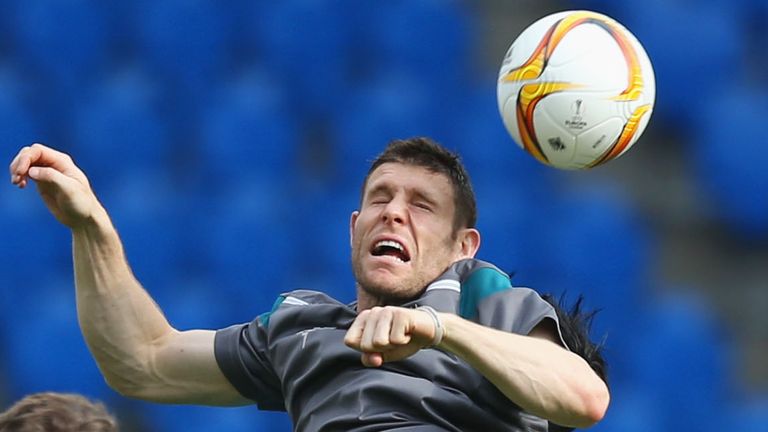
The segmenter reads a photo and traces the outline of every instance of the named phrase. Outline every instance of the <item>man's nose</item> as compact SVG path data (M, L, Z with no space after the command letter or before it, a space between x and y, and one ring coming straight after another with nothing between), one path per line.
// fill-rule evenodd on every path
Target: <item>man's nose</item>
M386 223L391 223L402 224L406 222L407 216L407 206L402 200L398 199L393 199L387 204L382 213L382 221Z

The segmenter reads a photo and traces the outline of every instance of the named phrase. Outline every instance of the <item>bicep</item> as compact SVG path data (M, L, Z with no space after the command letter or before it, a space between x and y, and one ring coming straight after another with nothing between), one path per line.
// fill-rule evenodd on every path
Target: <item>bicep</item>
M213 405L223 406L242 405L253 403L238 392L224 375L217 362L214 351L215 331L209 330L191 330L182 332L174 331L155 344L152 351L150 383L143 387L140 398L164 403Z

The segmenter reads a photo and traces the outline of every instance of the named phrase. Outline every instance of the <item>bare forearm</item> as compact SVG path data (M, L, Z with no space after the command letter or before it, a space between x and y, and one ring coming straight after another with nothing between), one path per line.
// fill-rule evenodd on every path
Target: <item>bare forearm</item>
M105 211L100 208L88 222L73 230L73 252L77 293L78 318L85 339L105 378L117 389L128 391L145 380L144 374L153 369L147 364L152 358L151 345L171 334L173 330L157 306L135 278L126 261L120 240Z
M68 155L41 144L34 144L20 150L9 167L13 183L24 189L33 180L44 203L57 220L72 230L78 318L83 335L104 376L112 387L125 395L150 400L177 403L196 403L226 405L242 403L244 398L232 386L218 367L214 351L215 332L208 330L177 331L171 327L157 306L133 275L125 258L121 242L106 212L96 198L85 175Z
M608 404L608 392L606 387L584 360L547 340L504 332L481 326L450 314L441 314L446 331L440 347L461 357L497 386L508 398L527 412L565 426L588 427L601 419Z

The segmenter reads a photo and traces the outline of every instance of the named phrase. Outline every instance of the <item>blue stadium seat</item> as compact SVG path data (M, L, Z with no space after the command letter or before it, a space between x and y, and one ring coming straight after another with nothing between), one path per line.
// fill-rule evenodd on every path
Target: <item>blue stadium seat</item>
M187 128L189 124L188 116L195 115L195 109L205 102L209 94L208 89L219 80L231 61L228 48L231 36L231 24L223 8L213 2L201 0L175 0L153 1L140 0L134 8L131 25L134 32L138 33L138 54L149 66L152 72L162 77L164 85L168 87L174 100L173 111L178 115L177 119L179 128Z
M183 159L183 155L172 154L172 141L167 122L156 105L159 96L152 80L139 70L124 70L105 77L103 81L83 92L87 94L76 107L72 130L74 144L73 157L90 177L93 184L104 187L129 175L140 174L140 170L173 170L177 165L173 163Z
M12 349L8 350L6 361L10 376L9 390L13 399L18 399L27 394L42 391L57 391L81 393L104 401L108 404L116 394L107 386L86 346L78 326L72 277L52 278L38 270L39 277L25 281L23 292L19 292L14 301L13 320L6 330L5 338Z
M746 398L746 400L733 402L728 408L725 421L721 426L720 430L749 431L757 431L764 430L768 421L768 398L764 393L762 396L758 395Z
M446 135L447 125L451 124L455 118L443 115L443 110L449 103L430 92L425 83L415 77L403 74L393 70L380 70L378 74L360 85L342 99L334 109L332 123L333 130L331 155L334 161L334 169L338 175L337 181L344 183L349 181L358 182L365 176L370 161L383 150L386 143L393 139L417 136L430 136L441 142Z
M11 299L22 286L41 275L56 274L71 275L72 268L71 255L71 236L67 229L57 224L54 218L47 210L32 184L24 190L18 190L5 183L0 189L0 234L2 232L0 254L0 292L7 292ZM13 302L9 301L2 306L13 309Z
M15 18L11 20L13 27L14 41L18 46L17 52L26 64L42 77L41 82L49 82L49 90L65 97L76 97L82 85L97 76L104 68L107 61L112 36L108 26L106 4L96 0L77 0L73 1L53 0L29 0L10 6L8 12Z
M279 432L289 432L293 429L289 418L286 413L259 411L256 406L236 407L211 407L147 404L143 404L142 414L149 430L197 432L206 432L214 430L237 432L246 432L261 430Z
M598 12L619 19L622 11L625 6L618 3L631 3L635 0L628 0L625 2L617 2L610 0L571 0L567 2L570 7L567 9L578 10L588 10Z
M290 192L279 182L261 183L240 181L228 187L226 193L210 197L210 201L202 201L200 207L212 209L202 216L206 230L197 237L197 253L207 265L205 269L210 281L216 286L218 295L228 299L238 308L237 312L240 317L269 310L277 295L286 290L286 279L293 270L295 263L295 246L291 240L293 227L288 226L287 222L292 203Z
M630 329L633 308L640 302L642 291L646 288L650 275L650 255L651 239L649 229L631 207L620 188L603 185L582 187L569 194L544 211L536 222L541 228L537 232L540 241L548 243L548 259L541 270L554 276L555 293L567 292L569 296L585 295L586 305L592 309L602 309L595 323L597 334L604 334L610 329Z
M533 191L549 194L533 186L529 192L511 182L505 182L503 175L495 172L495 182L480 183L474 182L478 209L478 228L481 234L481 244L478 254L478 258L491 262L510 274L514 273L513 283L518 286L527 286L541 291L549 284L539 276L543 273L537 270L549 261L547 243L541 239L541 214L535 202L542 199L534 193L528 193Z
M729 226L732 231L741 234L744 239L768 238L768 169L768 153L765 149L762 126L768 113L768 90L743 84L725 85L721 90L704 99L701 104L700 116L697 120L693 140L687 149L695 168L698 183L712 204L713 213Z
M465 97L461 98L460 108L454 118L461 120L454 121L447 144L459 151L477 190L493 185L530 191L534 194L548 186L552 177L553 171L537 161L518 146L506 130L498 110L495 82L490 85L479 86L468 91Z
M460 86L467 81L472 32L471 11L458 1L429 0L416 2L398 0L385 2L369 1L365 10L370 24L366 30L369 38L364 45L372 51L373 70L386 69L397 70L417 77L437 92L445 92Z
M724 81L739 79L747 45L743 23L735 8L725 2L698 2L694 8L686 1L652 0L648 1L614 2L623 9L617 12L617 18L635 34L647 51L655 70L657 90L656 114L669 121L688 126L697 118L702 103L691 103L691 98L699 98Z
M626 345L626 356L632 365L629 369L635 386L648 394L653 394L661 410L658 415L663 422L664 430L692 430L711 431L720 430L726 410L722 409L732 392L732 373L734 365L731 358L732 346L728 341L729 337L710 308L696 294L669 294L654 301L644 318L636 323L635 330L631 336L632 343Z
M660 416L660 411L659 401L655 399L654 394L630 388L618 388L608 377L611 390L611 399L609 408L604 418L596 425L590 428L590 432L612 432L616 431L629 432L638 432L655 431L659 432L674 431L674 429L666 428Z
M243 297L233 298L221 292L221 284L208 280L204 274L198 269L190 268L187 274L178 274L166 281L163 286L147 286L148 290L163 312L171 325L178 330L205 329L213 330L227 327L236 323L249 322L259 314L267 310L267 307L248 300L243 304Z
M46 139L44 126L36 111L33 111L29 89L32 84L27 80L23 79L20 73L14 66L0 66L0 128L3 132L5 142L3 157L10 160L21 147Z
M292 224L297 240L293 246L296 250L298 270L291 275L290 288L304 288L323 291L343 302L348 302L354 300L354 281L351 263L349 228L351 212L359 208L360 190L363 178L342 188L324 189L319 191L307 192L297 201L297 208L294 214L295 220Z
M259 62L270 69L285 84L291 99L291 103L301 115L307 118L326 118L330 104L336 104L345 95L351 67L350 50L355 41L350 35L350 28L355 22L348 14L349 7L354 7L354 2L346 1L331 4L309 0L286 0L278 2L261 3L252 10L248 25L256 41Z
M258 70L253 70L217 89L210 104L203 111L203 119L200 128L200 172L206 180L201 184L215 189L220 186L218 179L229 178L234 181L245 179L262 182L290 183L300 170L299 164L301 153L298 122L290 108L278 81Z
M159 290L167 286L168 282L181 272L185 257L183 248L185 237L192 234L184 231L187 215L178 206L177 195L167 175L154 171L145 170L128 173L124 176L118 176L114 182L97 188L101 201L110 213L112 220L122 239L127 258L139 280L149 289Z

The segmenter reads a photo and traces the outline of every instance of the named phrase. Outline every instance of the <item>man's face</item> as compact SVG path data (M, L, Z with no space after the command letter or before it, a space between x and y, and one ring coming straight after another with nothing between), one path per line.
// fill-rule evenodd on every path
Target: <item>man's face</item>
M352 213L351 226L352 263L359 290L358 297L362 294L387 302L405 301L418 295L425 286L441 274L450 264L466 256L462 235L453 236L453 221L455 212L454 195L450 181L445 175L431 172L423 167L394 163L385 163L378 167L370 176L365 188L360 211Z

